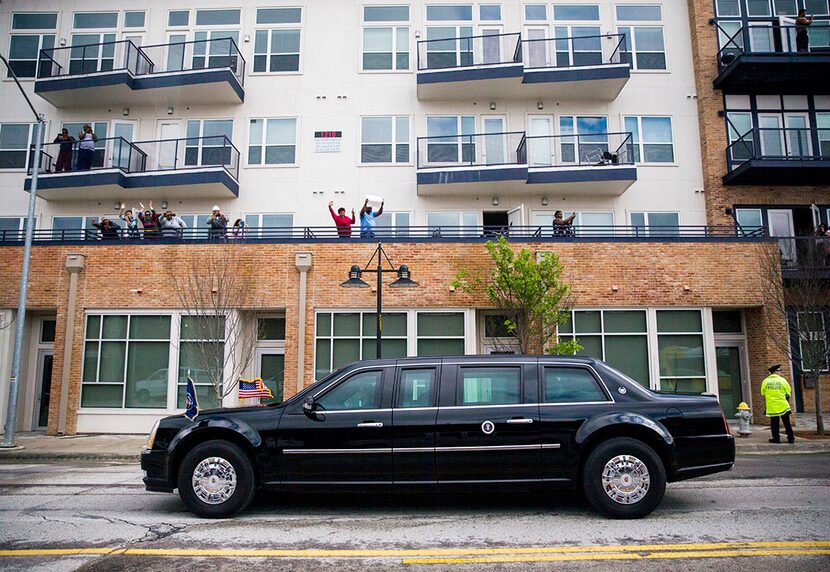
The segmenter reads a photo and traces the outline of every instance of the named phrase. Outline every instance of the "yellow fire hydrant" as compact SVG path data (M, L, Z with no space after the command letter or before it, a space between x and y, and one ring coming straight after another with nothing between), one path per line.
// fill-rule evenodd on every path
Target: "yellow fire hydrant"
M750 435L752 431L751 430L750 422L752 418L750 407L745 402L741 402L737 408L737 413L733 416L739 419L738 435L742 437L746 437Z

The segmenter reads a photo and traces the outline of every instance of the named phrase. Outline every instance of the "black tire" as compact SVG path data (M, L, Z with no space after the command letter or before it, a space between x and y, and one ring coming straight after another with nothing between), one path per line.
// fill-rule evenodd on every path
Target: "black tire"
M256 491L255 475L250 458L237 446L225 440L211 440L198 445L186 454L179 467L178 474L178 486L180 497L188 509L199 516L209 518L221 518L231 516L245 509L251 502ZM216 494L215 501L208 502L199 496L209 496L210 491L203 489L199 492L195 490L193 479L194 473L203 461L210 458L218 458L225 462L213 465L225 471L223 475L227 476L231 467L235 478L235 487L226 499L222 500L222 495ZM227 487L222 491L227 495Z
M611 518L628 519L642 518L652 512L659 504L664 496L666 485L665 469L660 458L650 446L636 439L624 437L610 439L599 444L588 457L583 467L582 487L587 500L597 511ZM622 470L617 473L621 479L632 478L630 485L627 481L617 482L617 489L609 482L609 488L618 500L614 499L606 490L603 475L607 465L617 459ZM645 465L648 475L648 482L644 484L642 466L632 461L631 456ZM623 460L616 458L626 456Z

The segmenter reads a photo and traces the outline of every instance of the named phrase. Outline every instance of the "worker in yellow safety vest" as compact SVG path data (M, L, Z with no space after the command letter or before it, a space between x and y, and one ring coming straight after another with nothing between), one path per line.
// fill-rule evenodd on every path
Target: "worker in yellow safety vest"
M768 439L770 443L780 443L779 419L783 420L784 427L787 435L787 440L790 444L794 443L794 436L790 420L791 409L788 401L791 394L791 388L786 379L777 373L781 368L780 363L768 368L769 375L761 383L761 394L765 399L766 414L770 419L772 438Z

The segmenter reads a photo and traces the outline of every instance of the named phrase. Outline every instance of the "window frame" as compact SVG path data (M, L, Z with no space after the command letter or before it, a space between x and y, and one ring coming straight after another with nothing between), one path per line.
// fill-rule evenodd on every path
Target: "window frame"
M814 310L810 311L796 311L796 319L799 323L796 331L799 331L800 327L801 316L807 314L817 314L820 318L823 330L810 330L809 334L811 338L815 334L823 335L824 339L825 355L828 351L828 345L830 342L827 335L828 330L827 313L819 310ZM801 372L815 373L813 371L805 368L803 360L803 345L804 341L800 335L797 338L799 357L799 368ZM830 359L826 359L824 368L819 371L819 374L824 374L830 372ZM809 340L817 343L822 340Z
M707 337L707 327L711 328L711 324L707 324L707 318L704 308L670 307L663 307L655 309L654 316L654 334L657 356L655 367L657 375L656 384L656 390L672 393L687 393L677 391L676 386L674 392L664 389L662 385L663 379L704 379L704 393L710 391L709 384L710 366L708 357L709 341ZM660 371L660 336L700 336L702 353L703 371L702 375L691 375L685 376L681 375L667 376L662 375ZM660 331L658 324L658 313L663 312L678 312L680 311L694 311L699 313L701 328L696 331Z
M358 166L363 167L376 167L413 166L414 162L413 157L413 146L412 142L413 120L412 115L407 114L405 115L364 115L360 116L360 132L358 150ZM391 119L391 143L364 143L363 138L364 128L363 119ZM391 145L391 162L363 162L363 149L364 145ZM398 129L398 119L407 118L407 123L408 137L406 143L397 141ZM408 158L406 162L400 162L396 161L398 145L408 145Z
M300 116L256 117L252 116L247 118L247 123L245 165L246 168L293 168L299 166L299 132ZM265 143L267 139L267 124L269 120L291 120L294 119L294 161L291 163L264 163L266 155L265 148L269 146ZM262 137L260 145L254 145L262 148L261 157L263 162L259 163L249 163L250 153L252 126L252 122L257 120L263 121ZM287 147L287 145L272 145L276 147Z
M33 10L35 11L15 11L10 13L9 18L9 42L7 46L9 54L8 60L10 65L20 61L26 62L35 61L35 76L17 76L20 81L35 81L40 75L40 54L41 50L50 48L44 48L44 36L53 36L53 41L52 48L58 47L60 25L61 23L60 12ZM15 36L34 36L38 37L38 47L34 60L15 58L11 58L11 42ZM14 16L17 14L56 14L56 20L54 28L14 28ZM3 79L10 80L11 78L8 68Z
M4 125L29 125L26 148L24 149L18 148L0 149L0 153L7 152L13 152L18 153L24 150L24 163L21 167L16 166L10 167L0 167L0 173L7 172L27 172L34 151L33 146L35 145L36 123L20 122L9 121L7 122L0 122L0 131L1 133ZM44 125L44 136L47 128Z
M251 50L250 75L258 76L273 75L299 75L303 73L303 50L305 15L304 6L257 7L254 13L254 25ZM298 62L296 70L271 71L271 56L276 55L293 55L295 52L285 52L275 53L271 51L273 37L272 32L276 30L289 31L295 30L299 32L299 43L297 55ZM286 23L256 24L257 12L261 9L300 9L300 22ZM258 31L267 31L267 45L265 54L256 51L256 36ZM267 64L265 71L255 71L255 57L265 55Z
M635 164L646 166L671 166L675 167L679 166L677 159L677 155L675 145L675 133L673 116L669 115L622 115L623 132L627 132L624 122L628 119L635 119L638 131L636 141L632 131L632 140L631 144L636 147L640 161L634 161ZM643 135L643 128L642 119L647 118L668 119L671 139L670 143L662 142L653 142L645 141ZM645 161L645 145L670 145L672 150L672 161Z
M360 13L359 56L359 68L358 73L413 73L417 65L413 66L412 8L411 4L397 4L393 2L385 4L360 4ZM392 67L388 69L366 69L364 65L365 47L365 38L364 29L388 29L392 31ZM403 20L365 21L365 9L368 7L408 7L408 20ZM398 44L398 30L402 28L406 29L407 43L405 47L408 58L408 65L405 69L397 67L397 54L402 53ZM372 53L387 53L385 52L368 52Z
M235 117L231 116L227 117L217 117L197 118L199 117L188 118L183 121L184 132L184 154L181 161L182 168L198 169L224 165L210 164L204 164L203 159L203 152L205 148L220 148L223 146L215 145L205 145L205 140L204 129L206 121L231 121L231 133L228 137L229 142L233 145L233 136L236 130ZM188 145L189 138L187 132L188 124L192 122L199 122L199 132L197 136L192 138L197 140L197 145ZM197 164L187 164L187 150L197 148ZM221 137L218 135L210 137Z
M518 405L522 405L526 403L526 398L524 384L524 369L521 364L510 365L492 364L478 364L474 362L469 364L459 364L456 368L457 373L454 396L455 398L454 407L463 408L502 407L514 407ZM464 370L486 370L491 372L495 370L514 370L517 374L518 398L517 402L499 403L477 401L479 402L464 403Z
M629 64L631 73L671 73L671 66L666 38L664 5L659 3L654 4L646 2L641 4L614 4L613 17L614 27L616 34L622 34L621 28L626 28L631 32L626 35L626 49L624 53L629 54ZM662 53L664 57L665 68L639 68L637 54L641 52L636 46L636 28L660 28L663 46L663 51L646 50L641 53L648 54ZM622 7L635 7L633 6L650 7L659 6L661 11L661 20L622 20L617 17L617 8Z
M646 211L638 210L636 211L628 211L628 219L630 231L633 235L638 235L643 234L646 236L650 236L650 231L649 230L651 226L659 226L650 224L650 216L653 214L676 214L678 227L682 225L681 211L663 210L652 210ZM631 217L636 214L644 214L644 222L642 226L634 223L633 222Z

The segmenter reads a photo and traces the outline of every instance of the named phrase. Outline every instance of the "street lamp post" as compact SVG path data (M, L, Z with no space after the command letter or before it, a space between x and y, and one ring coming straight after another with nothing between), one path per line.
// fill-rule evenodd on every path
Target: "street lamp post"
M345 288L368 288L369 284L360 278L363 273L377 273L376 330L376 358L381 359L382 337L382 277L384 273L396 273L399 278L388 286L396 288L417 287L418 283L411 280L408 265L402 265L396 268L387 255L379 241L367 265L362 269L357 265L351 266L348 279L339 285ZM384 258L390 267L384 268L383 263ZM370 268L376 257L376 267Z

